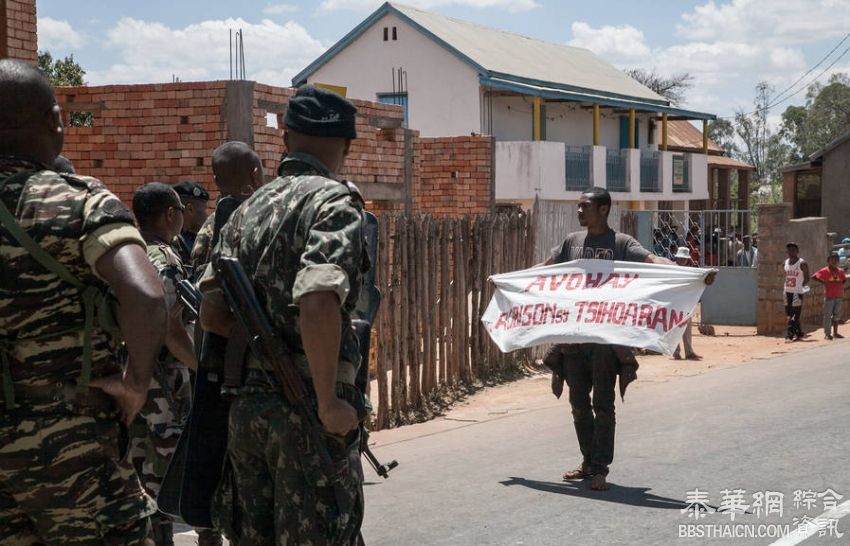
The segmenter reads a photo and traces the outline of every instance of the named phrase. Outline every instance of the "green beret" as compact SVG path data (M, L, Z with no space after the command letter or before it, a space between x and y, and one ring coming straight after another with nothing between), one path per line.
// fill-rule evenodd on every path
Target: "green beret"
M356 129L355 116L357 109L352 103L336 93L328 90L317 88L310 84L300 87L296 94L290 98L284 120L286 128L302 134L320 137L332 137L352 139L356 138Z

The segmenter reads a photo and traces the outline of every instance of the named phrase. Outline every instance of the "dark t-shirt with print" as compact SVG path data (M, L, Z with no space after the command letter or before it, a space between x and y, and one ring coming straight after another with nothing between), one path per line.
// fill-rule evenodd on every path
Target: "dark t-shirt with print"
M561 263L581 259L598 259L637 262L645 262L651 252L646 249L635 239L627 234L619 233L610 228L606 233L599 235L589 235L586 230L569 234L562 244L553 249L552 256L554 263Z

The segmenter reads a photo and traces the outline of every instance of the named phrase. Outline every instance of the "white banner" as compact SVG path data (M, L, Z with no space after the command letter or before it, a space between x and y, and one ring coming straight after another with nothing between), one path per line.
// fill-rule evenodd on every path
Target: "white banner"
M673 353L705 288L704 280L711 270L688 267L602 260L578 260L572 262L490 276L497 288L481 320L495 343L504 352L550 343L594 343L613 344L653 350L669 355Z

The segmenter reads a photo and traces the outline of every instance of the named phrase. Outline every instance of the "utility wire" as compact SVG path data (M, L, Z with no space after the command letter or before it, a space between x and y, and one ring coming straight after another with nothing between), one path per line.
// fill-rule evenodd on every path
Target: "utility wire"
M814 78L792 93L784 97L783 96L830 57L840 46L850 38L850 33L848 33L817 63L793 83L781 92L775 96L771 102L763 108L762 107L742 115L747 116L764 111L768 111L775 106L784 102L795 96L815 82L850 51L850 46L847 48L837 57L822 71ZM737 113L729 116L718 117L718 119L736 119Z

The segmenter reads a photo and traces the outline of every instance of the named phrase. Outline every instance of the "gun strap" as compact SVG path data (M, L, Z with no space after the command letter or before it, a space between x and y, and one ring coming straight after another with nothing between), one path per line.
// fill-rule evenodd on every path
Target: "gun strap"
M91 337L94 325L95 311L100 290L95 285L87 285L79 280L29 236L2 201L0 199L0 222L14 239L43 267L77 289L80 293L84 314L82 367L78 383L78 392L81 396L87 392L90 380L92 364L92 346ZM8 360L4 357L3 387L7 408L14 404L14 394L11 387L11 378L8 372ZM36 172L32 171L23 171L11 176L4 181L3 186L14 180L27 180Z
M244 328L237 326L233 329L232 336L228 339L224 357L223 378L222 388L239 388L242 384L243 367L245 355L248 348L248 335Z

